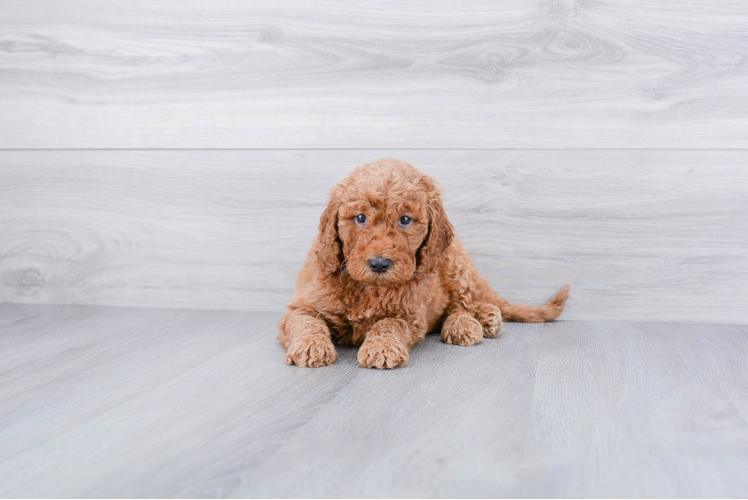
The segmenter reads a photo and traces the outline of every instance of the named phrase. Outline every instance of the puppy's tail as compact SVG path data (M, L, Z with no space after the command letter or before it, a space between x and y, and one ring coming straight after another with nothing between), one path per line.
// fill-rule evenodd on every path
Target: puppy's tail
M533 306L521 304L511 304L503 298L499 297L499 307L504 321L530 322L545 322L554 320L562 313L569 294L570 287L567 285L564 289L557 294L552 300L545 305L541 306Z

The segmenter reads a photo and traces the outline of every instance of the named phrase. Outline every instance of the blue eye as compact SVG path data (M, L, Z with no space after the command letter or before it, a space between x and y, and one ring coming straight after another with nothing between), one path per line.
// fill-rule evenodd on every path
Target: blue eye
M402 216L399 220L399 225L402 227L407 227L411 225L413 221L410 217L406 216Z
M362 225L366 225L367 221L367 217L363 214L360 214L354 217L354 218L357 224Z

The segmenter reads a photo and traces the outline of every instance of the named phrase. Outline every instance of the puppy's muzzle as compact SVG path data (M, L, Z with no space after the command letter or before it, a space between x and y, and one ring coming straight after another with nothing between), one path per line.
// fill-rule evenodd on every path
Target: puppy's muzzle
M392 260L379 256L377 256L368 260L368 265L372 272L381 274L388 271L392 265Z

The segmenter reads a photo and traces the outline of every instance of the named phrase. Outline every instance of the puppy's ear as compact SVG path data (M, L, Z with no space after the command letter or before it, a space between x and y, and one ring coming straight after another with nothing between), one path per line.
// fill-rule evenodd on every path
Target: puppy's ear
M425 274L432 272L438 268L444 253L451 243L454 237L454 229L447 217L442 204L440 192L433 179L425 175L421 180L421 185L426 189L428 196L429 231L418 252L418 272Z
M320 218L318 242L316 250L316 254L319 264L326 274L334 274L339 272L343 260L342 245L339 238L338 229L338 217L340 206L340 199L337 192L333 191L327 207L322 214Z

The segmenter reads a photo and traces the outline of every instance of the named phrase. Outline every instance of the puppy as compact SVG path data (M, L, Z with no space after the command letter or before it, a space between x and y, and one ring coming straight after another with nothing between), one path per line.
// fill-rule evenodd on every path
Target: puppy
M304 367L317 367L332 364L338 357L333 343L359 345L358 362L363 367L392 368L408 364L410 348L441 325L441 338L445 343L469 346L499 335L502 321L542 322L553 320L561 314L568 296L568 285L545 306L512 305L498 295L476 269L468 253L457 238L443 208L439 189L433 178L396 159L386 159L360 166L332 190L329 204L321 216L318 235L297 280L297 287L287 313L280 322L280 341L287 350L286 362Z

